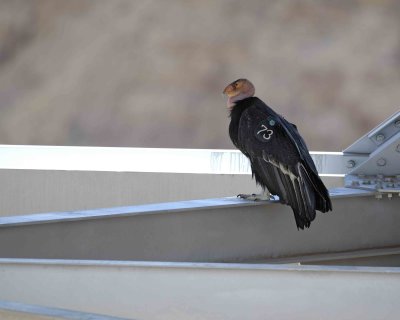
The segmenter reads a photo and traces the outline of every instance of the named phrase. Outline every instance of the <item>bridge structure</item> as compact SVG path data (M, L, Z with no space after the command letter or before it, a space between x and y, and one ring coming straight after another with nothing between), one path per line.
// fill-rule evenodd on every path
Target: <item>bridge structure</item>
M7 319L338 319L372 319L395 318L400 312L398 297L400 283L400 111L389 118L341 152L312 152L313 159L324 182L329 188L333 203L334 212L318 214L310 229L297 231L291 209L274 201L253 202L235 198L237 193L254 193L258 191L252 180L248 160L237 150L212 150L30 146L0 145L0 319Z

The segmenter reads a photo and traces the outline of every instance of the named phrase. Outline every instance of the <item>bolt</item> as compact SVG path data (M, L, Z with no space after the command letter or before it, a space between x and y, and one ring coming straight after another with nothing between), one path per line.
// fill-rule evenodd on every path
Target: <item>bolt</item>
M380 166L385 166L387 161L386 160L385 158L381 158L377 160L377 165Z
M350 161L347 161L346 167L349 168L354 168L356 164L357 163L353 160L348 160Z
M394 123L395 127L400 128L400 118L398 121L397 119Z
M382 134L377 134L375 137L376 141L381 142L385 139L385 136Z

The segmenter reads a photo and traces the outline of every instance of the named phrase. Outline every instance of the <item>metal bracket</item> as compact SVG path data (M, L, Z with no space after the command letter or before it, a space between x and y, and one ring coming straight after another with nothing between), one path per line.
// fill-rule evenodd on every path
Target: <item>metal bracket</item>
M375 191L378 198L382 198L382 194L387 194L390 199L393 194L400 194L400 111L397 112L343 151L344 161L349 171L345 176L345 187Z

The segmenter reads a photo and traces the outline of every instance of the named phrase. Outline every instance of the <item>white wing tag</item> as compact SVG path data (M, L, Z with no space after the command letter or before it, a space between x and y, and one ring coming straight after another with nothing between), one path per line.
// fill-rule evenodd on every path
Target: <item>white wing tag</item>
M274 130L269 129L265 124L261 124L261 129L257 131L256 135L264 140L269 140L272 136L274 132L272 131Z

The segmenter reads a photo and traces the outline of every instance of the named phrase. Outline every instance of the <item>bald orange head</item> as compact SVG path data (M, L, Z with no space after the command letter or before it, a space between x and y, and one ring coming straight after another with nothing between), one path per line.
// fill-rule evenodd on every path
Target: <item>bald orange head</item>
M255 92L255 88L254 86L249 80L245 79L239 79L231 83L224 89L223 94L225 94L228 98L228 108L232 108L236 101L243 100L244 99L253 96Z

